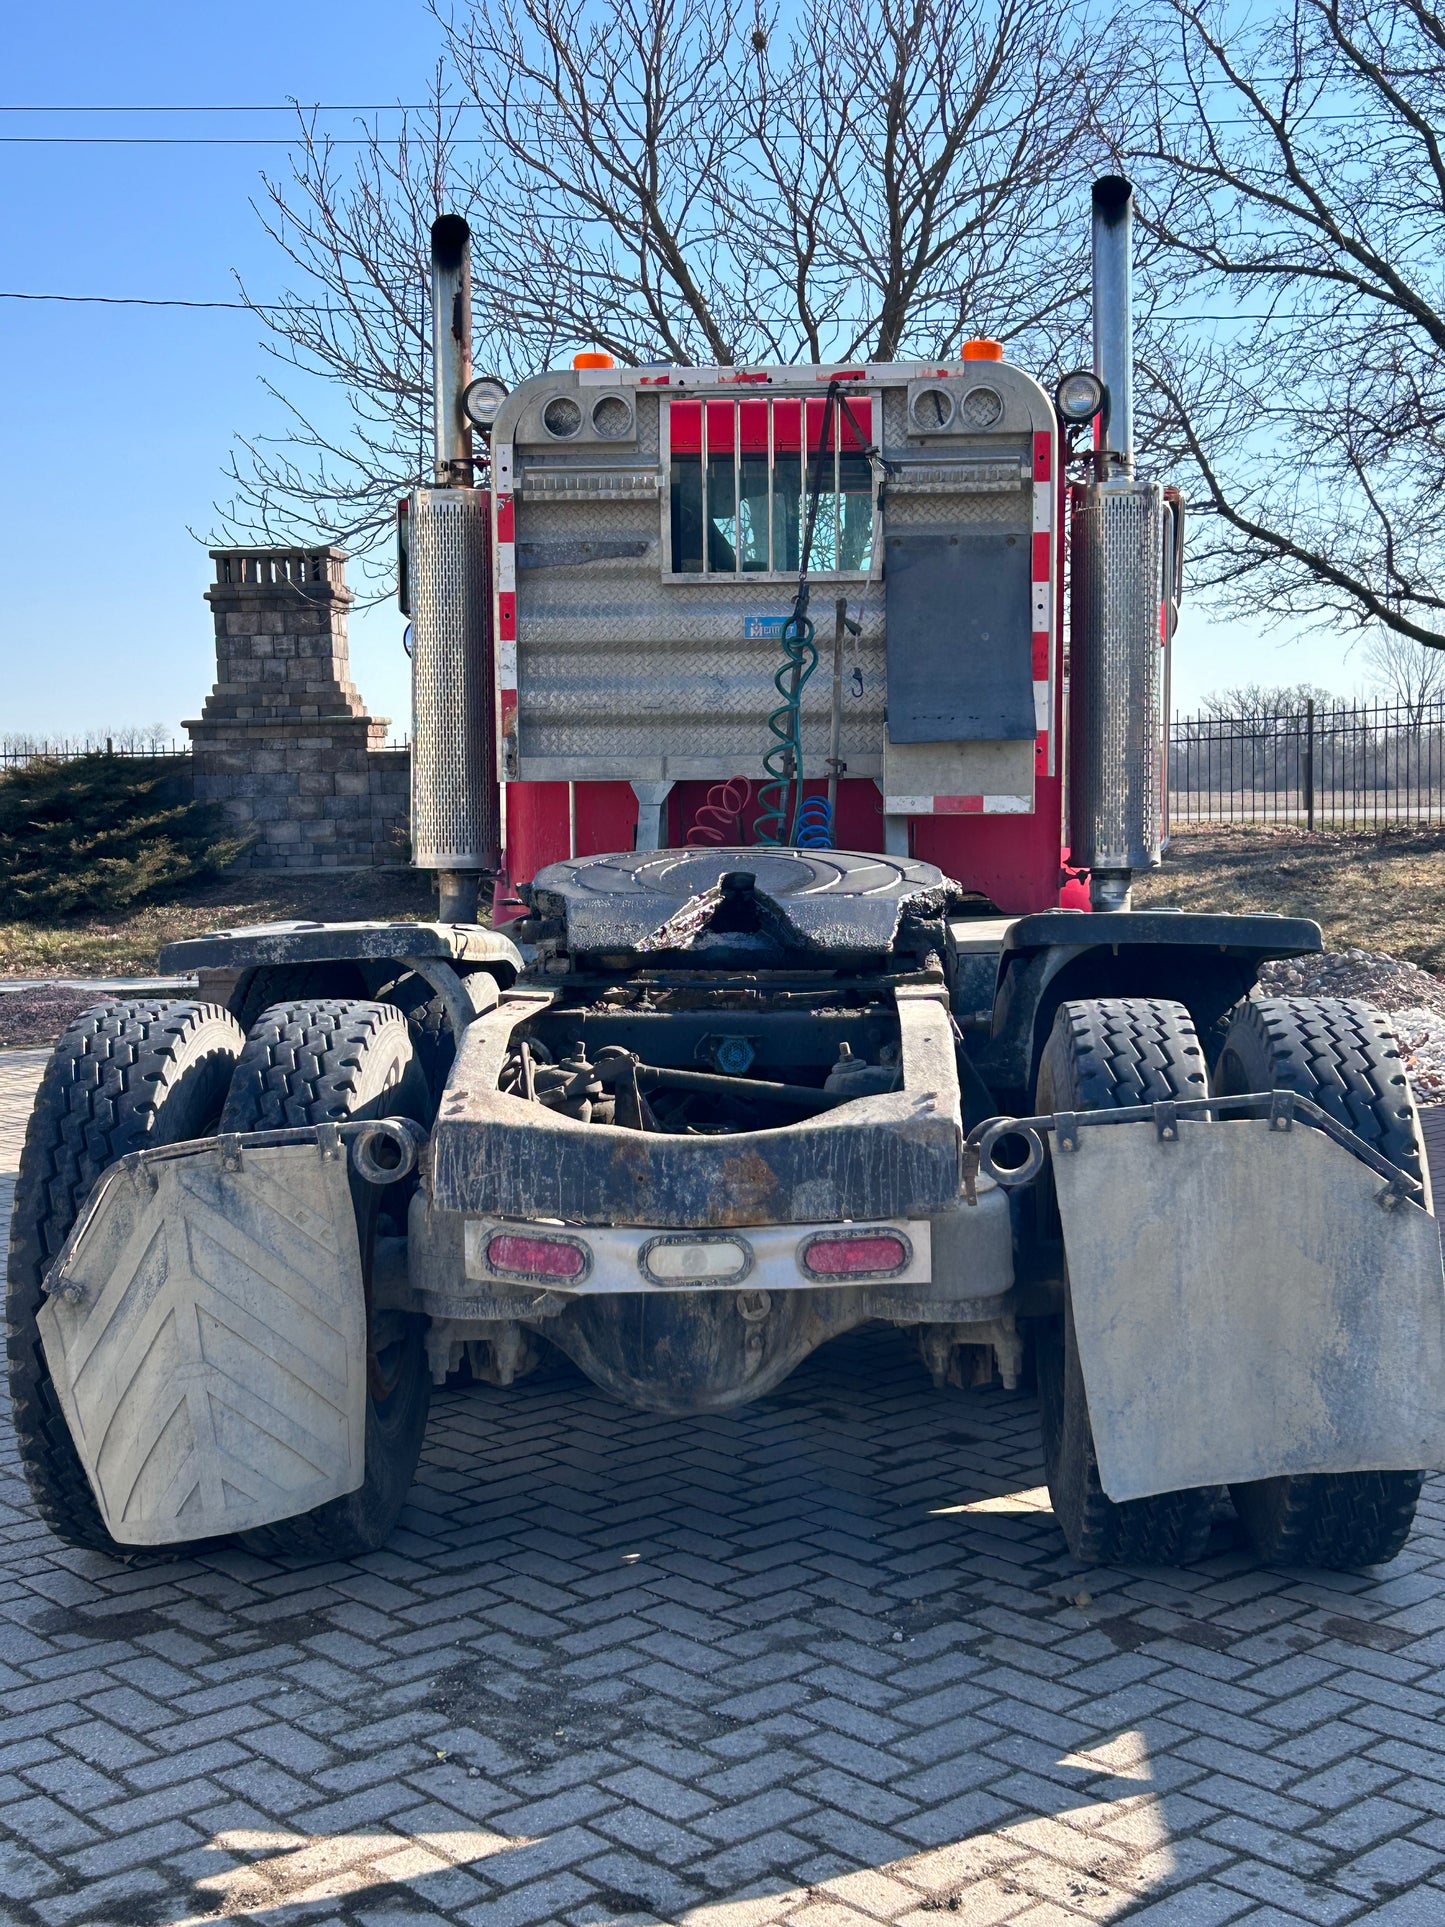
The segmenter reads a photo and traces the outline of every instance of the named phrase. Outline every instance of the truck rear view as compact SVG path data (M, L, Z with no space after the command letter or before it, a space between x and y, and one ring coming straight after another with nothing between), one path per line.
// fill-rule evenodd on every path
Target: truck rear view
M1079 1559L1155 1563L1197 1556L1226 1487L1263 1558L1351 1566L1393 1557L1408 1531L1423 1469L1445 1464L1445 1287L1413 1099L1385 1022L1361 1005L1250 996L1261 960L1319 949L1313 923L1132 910L1130 879L1162 854L1168 656L1182 580L1183 505L1136 470L1132 442L1128 183L1095 184L1095 363L1046 390L985 340L942 362L797 368L620 368L600 353L506 389L470 368L467 233L449 216L434 231L437 472L402 508L404 582L414 630L414 860L439 875L434 923L270 926L174 945L166 963L201 972L202 999L90 1014L63 1041L43 1086L18 1191L10 1340L23 1457L46 1517L78 1544L181 1543L233 1531L255 1544L341 1555L381 1543L406 1496L432 1386L458 1371L506 1387L554 1344L618 1399L649 1410L720 1411L766 1394L827 1338L871 1322L913 1331L928 1387L1037 1383L1053 1511ZM113 1089L106 1128L76 1135L102 1060Z

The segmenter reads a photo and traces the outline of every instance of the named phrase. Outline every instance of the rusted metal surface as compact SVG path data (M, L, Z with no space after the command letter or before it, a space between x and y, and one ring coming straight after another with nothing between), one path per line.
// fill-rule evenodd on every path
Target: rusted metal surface
M656 1135L549 1113L496 1089L513 1029L549 1008L552 992L506 994L499 1008L471 1025L452 1071L433 1141L433 1196L439 1208L523 1218L552 1217L579 1224L625 1224L677 1228L930 1216L953 1205L961 1187L961 1113L951 1031L941 988L895 988L904 1076L903 1091L859 1099L785 1129L706 1137Z

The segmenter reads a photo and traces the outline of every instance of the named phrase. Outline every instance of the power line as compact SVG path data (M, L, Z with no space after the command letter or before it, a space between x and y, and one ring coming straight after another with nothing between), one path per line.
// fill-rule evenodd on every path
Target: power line
M231 147L295 147L303 137L189 136L41 136L0 135L0 144L144 146ZM453 147L506 145L499 137L445 136L447 145ZM336 137L324 135L319 138L329 147L369 147L375 144L369 137Z
M292 99L275 103L56 103L0 103L0 114L248 114L304 111L317 113L480 110L482 103L473 100L367 103L318 103ZM1197 88L1233 88L1238 84L1223 77L1201 79L1190 86L1179 80L1168 84L1187 96ZM1294 84L1300 76L1249 76L1252 85L1261 86Z
M107 295L14 291L0 291L0 300L78 304L141 306L163 308L321 314L348 314L354 311L346 306L292 302L252 302L150 297L120 297ZM1166 312L1155 314L1149 319L1194 322L1276 319L1272 311L1237 311L1224 315ZM877 316L842 315L823 318L822 325L836 327L871 327L879 320ZM800 324L797 317L777 316L755 316L751 318L760 326L786 327ZM951 314L933 318L954 325L958 318ZM921 313L916 319L925 324L931 317Z
M335 113L348 112L433 111L440 106L442 111L451 112L461 108L476 110L481 103L473 101L409 103L400 102L327 105L293 100L280 103L218 104L78 104L54 105L0 104L0 114L168 114L227 114L299 112Z
M137 305L151 307L193 309L227 309L244 311L301 309L306 312L321 313L349 312L344 309L308 304L273 303L141 297L119 297L107 295L67 294L40 292L0 291L0 300L110 305Z

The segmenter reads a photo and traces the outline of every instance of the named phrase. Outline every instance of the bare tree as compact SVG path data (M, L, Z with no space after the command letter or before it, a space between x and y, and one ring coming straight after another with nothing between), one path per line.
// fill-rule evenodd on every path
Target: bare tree
M1332 692L1314 684L1272 685L1250 683L1212 692L1203 699L1203 714L1211 719L1259 722L1304 716L1311 701L1318 709L1334 706L1340 701Z
M476 235L474 342L478 364L512 377L547 367L568 347L597 344L631 365L661 360L702 364L951 354L970 333L992 332L1047 369L1084 322L1086 220L1078 202L1098 143L1092 115L1112 99L1121 63L1081 14L1043 0L823 0L788 33L761 10L747 18L721 0L469 0L439 21L447 54L430 113L388 140L369 126L359 161L346 171L325 138L307 125L290 179L270 183L262 218L301 281L276 310L256 305L282 366L273 387L291 422L281 446L243 441L235 459L227 530L263 538L297 526L365 550L385 533L395 492L424 474L428 373L424 304L426 229L443 206L466 214ZM305 397L318 381L346 389L340 426Z
M365 128L360 157L347 162L311 116L303 115L289 179L267 179L258 217L297 280L277 301L252 303L277 368L266 387L283 412L282 433L239 439L229 461L230 499L218 505L222 540L334 542L361 554L378 547L391 528L397 489L429 476L429 324L425 296L431 219L454 196L457 104L448 98L438 69L429 112L403 116L397 133L384 139L375 123Z
M1281 0L1263 16L1213 0L1157 0L1141 105L1118 151L1144 187L1142 214L1166 311L1215 319L1157 324L1144 365L1150 443L1206 512L1196 526L1195 580L1240 610L1383 630L1433 649L1445 649L1445 541L1439 509L1445 459L1445 20L1419 0Z
M1405 710L1411 728L1417 730L1423 726L1426 711L1437 707L1445 698L1445 655L1423 650L1409 638L1382 627L1367 643L1361 653L1376 689L1383 691L1387 699Z

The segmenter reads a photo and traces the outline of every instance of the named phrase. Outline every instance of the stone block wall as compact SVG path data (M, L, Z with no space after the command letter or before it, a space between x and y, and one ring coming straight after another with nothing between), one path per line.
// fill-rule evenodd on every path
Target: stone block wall
M346 621L353 595L346 585L342 551L327 550L235 549L213 551L216 578L206 593L215 624L217 678L200 717L185 724L192 740L196 797L221 804L236 831L252 839L237 867L265 870L320 870L402 866L408 861L409 752L385 747L387 720L370 716L350 676Z

